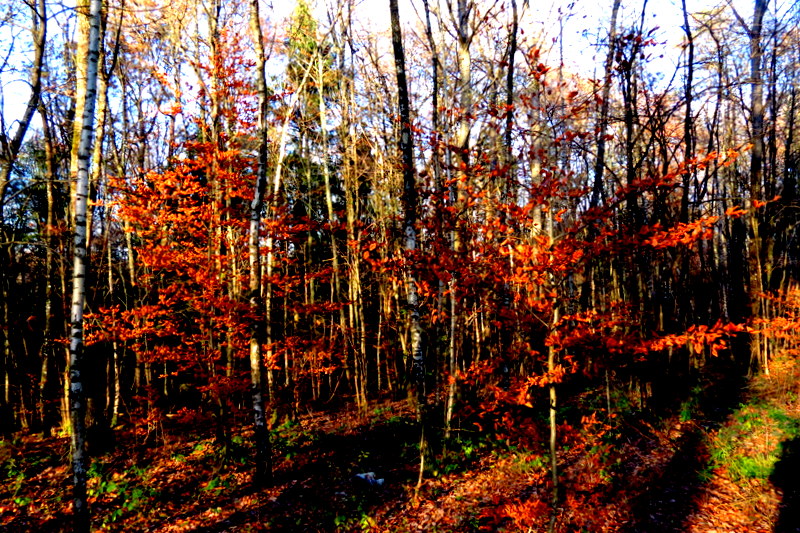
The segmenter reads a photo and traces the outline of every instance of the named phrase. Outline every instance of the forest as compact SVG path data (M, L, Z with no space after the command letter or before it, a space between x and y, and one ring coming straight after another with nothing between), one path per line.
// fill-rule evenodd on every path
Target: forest
M498 0L75 0L6 0L0 17L0 531L470 531L625 532L800 531L800 253L798 179L800 159L800 5L789 0L558 1Z

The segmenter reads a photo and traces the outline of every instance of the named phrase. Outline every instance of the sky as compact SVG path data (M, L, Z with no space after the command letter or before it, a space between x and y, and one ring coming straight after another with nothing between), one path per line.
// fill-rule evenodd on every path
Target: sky
M546 32L550 41L559 34L559 19L563 20L564 50L565 65L574 67L579 73L592 76L596 70L602 68L605 57L605 48L597 46L599 37L607 36L613 0L530 0L525 10L528 14L521 29L530 32ZM683 18L680 0L649 0L646 4L646 28L659 27L655 38L664 45L653 50L654 54L651 70L661 72L668 79L675 70L679 60L681 44L685 37L682 29ZM375 31L387 31L390 26L388 6L388 0L357 0L355 15L360 24ZM419 24L422 13L422 0L399 0L400 20L406 25ZM638 19L641 13L643 0L623 0L618 17L620 21ZM281 20L289 17L295 5L294 0L272 1L272 20ZM686 0L689 12L705 11L722 4L729 0ZM747 20L752 11L752 0L730 0ZM485 8L497 0L477 0L478 5ZM447 0L428 0L432 6L439 2L445 4ZM554 61L558 59L558 50L552 51ZM521 12L524 0L517 0L518 6ZM499 0L497 5L503 5L508 0ZM320 0L321 4L336 0Z
M559 13L562 13L564 44L563 50L565 65L579 74L589 77L598 77L605 55L605 48L597 46L599 36L607 36L612 0L530 0L527 10L529 14L521 26L522 31L538 33L544 31L555 37L559 31ZM663 85L672 77L680 60L680 47L684 37L681 27L683 23L680 0L650 0L646 5L646 28L660 27L655 36L660 45L653 48L649 71L660 73ZM18 73L0 74L4 101L2 110L7 126L21 117L30 90ZM356 23L375 32L388 31L389 25L388 0L356 0ZM708 10L725 2L730 1L747 21L752 15L752 0L688 0L687 8L692 12ZM276 23L288 18L295 6L294 0L265 0L265 15ZM400 16L405 26L419 24L418 12L422 13L422 0L399 0ZM619 20L638 19L644 1L623 0ZM769 4L779 11L788 9L793 0L774 0ZM0 29L0 51L7 49L8 32ZM501 5L507 0L476 0L478 5L483 8L496 1ZM549 59L552 64L558 61L559 50L554 48ZM318 0L323 14L325 4L336 0ZM429 0L432 5L445 0ZM29 41L29 36L23 33L20 37ZM521 10L524 0L517 0ZM33 126L38 127L37 115Z

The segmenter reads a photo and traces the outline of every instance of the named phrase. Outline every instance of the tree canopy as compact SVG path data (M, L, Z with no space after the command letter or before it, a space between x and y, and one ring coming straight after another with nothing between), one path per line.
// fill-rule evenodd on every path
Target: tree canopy
M621 443L640 420L679 417L740 378L771 379L796 363L800 261L797 130L800 9L776 1L652 4L607 0L596 28L568 31L591 12L586 2L554 3L550 15L525 0L298 1L287 7L261 1L181 0L82 0L72 7L48 0L12 0L0 22L0 173L0 431L5 435L72 435L76 529L89 530L91 507L113 506L95 483L110 482L89 463L113 456L116 441L163 450L186 428L208 432L223 464L253 443L252 478L260 491L271 491L293 467L287 431L312 416L366 421L385 404L403 426L381 425L405 444L391 459L399 470L417 468L414 495L469 454L467 439L525 454L529 486L480 515L487 528L619 531L622 518L606 502L624 476ZM800 421L775 417L774 464ZM376 488L378 473L356 478ZM779 394L798 393L794 379ZM339 527L323 517L317 528Z

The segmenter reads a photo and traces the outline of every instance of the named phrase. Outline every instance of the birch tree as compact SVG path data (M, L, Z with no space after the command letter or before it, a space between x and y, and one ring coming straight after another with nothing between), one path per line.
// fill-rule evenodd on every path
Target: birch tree
M85 426L86 400L83 371L85 366L83 309L86 297L87 217L87 207L89 172L94 130L94 112L97 93L101 0L92 0L88 14L79 13L88 18L88 32L81 32L79 38L86 41L87 54L85 58L86 70L85 101L77 153L77 180L73 203L75 216L74 243L73 282L70 323L70 413L72 425L71 448L72 452L75 532L90 531L90 525L86 486L89 458L86 449L86 430Z
M405 59L397 0L390 0L390 7L393 49L398 90L398 101L400 129L399 149L403 174L403 194L402 201L404 212L404 245L409 263L406 269L406 285L409 329L411 333L412 387L416 399L417 416L420 426L420 462L417 489L422 485L427 449L426 419L427 403L425 385L425 361L422 345L422 331L420 322L419 297L417 290L417 282L413 267L413 256L417 248L418 233L417 226L417 207L418 195L415 178L413 155L413 140L411 134L410 106L406 74Z
M268 105L265 68L266 64L266 57L259 13L259 0L251 0L250 6L251 28L256 54L256 88L258 95L258 166L253 198L250 208L249 253L249 274L250 306L255 320L250 341L250 370L256 453L256 482L262 484L271 478L272 473L270 440L266 423L263 380L263 360L261 348L261 333L263 329L263 311L261 291L260 227L264 196L267 185L268 145L267 133L268 129L267 117Z

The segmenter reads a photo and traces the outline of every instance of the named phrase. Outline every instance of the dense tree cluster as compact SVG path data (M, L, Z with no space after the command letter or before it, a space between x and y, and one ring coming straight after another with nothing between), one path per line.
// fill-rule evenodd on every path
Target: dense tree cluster
M207 0L79 0L73 9L49 0L13 0L0 22L2 87L24 87L21 107L5 94L0 135L1 430L72 433L77 485L85 482L86 455L112 447L115 427L135 425L143 443L158 445L167 416L214 425L221 448L230 445L231 428L254 423L258 481L269 484L272 466L269 426L312 410L348 408L363 414L376 399L407 397L415 405L420 429L420 484L429 458L456 432L475 427L550 452L551 498L536 511L544 516L561 501L583 497L559 479L558 443L571 438L595 464L602 423L618 409L656 409L712 357L725 357L746 370L768 372L772 354L792 345L800 254L798 193L800 32L798 7L756 0L746 13L738 1L693 10L672 5L685 41L677 50L664 47L649 4L608 0L609 20L602 21L594 76L570 68L563 55L577 37L543 32L539 14L525 0L391 0L385 26L366 25L356 1L297 3L288 19L280 19L262 2ZM676 72L653 72L657 55L674 55ZM563 23L587 7L575 1L558 12ZM76 489L76 510L85 508L85 492Z

